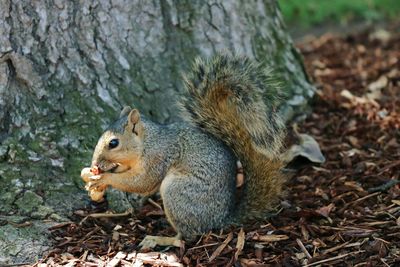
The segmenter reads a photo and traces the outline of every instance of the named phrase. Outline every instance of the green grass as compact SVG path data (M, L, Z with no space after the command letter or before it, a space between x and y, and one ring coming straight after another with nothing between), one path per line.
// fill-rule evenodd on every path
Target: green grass
M287 24L292 25L301 26L306 28L329 22L338 23L345 25L353 21L365 21L369 22L393 20L399 17L400 13L400 0L278 0L282 13Z

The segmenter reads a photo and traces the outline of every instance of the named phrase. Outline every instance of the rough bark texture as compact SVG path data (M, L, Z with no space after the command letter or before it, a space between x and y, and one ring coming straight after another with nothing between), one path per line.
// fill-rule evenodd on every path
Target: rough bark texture
M92 150L103 127L116 117L123 104L137 107L146 115L160 122L169 122L177 119L175 100L182 92L180 74L189 68L194 57L200 55L210 55L220 50L236 51L272 65L284 80L291 93L291 98L282 109L286 116L291 116L293 110L298 110L312 94L312 87L307 81L299 57L286 33L275 1L127 1L60 1L17 1L1 0L0 6L0 263L31 261L50 245L46 229L53 222L66 220L73 210L84 204L87 198L79 177L80 169L89 164ZM124 208L130 205L129 199L120 193L114 193L110 202ZM33 222L27 227L16 227L26 221ZM44 218L51 222L44 223Z

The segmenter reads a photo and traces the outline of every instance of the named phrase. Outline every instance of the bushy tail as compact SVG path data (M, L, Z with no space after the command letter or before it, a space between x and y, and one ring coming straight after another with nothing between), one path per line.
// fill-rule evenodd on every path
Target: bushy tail
M281 166L279 154L284 133L284 124L276 111L283 95L270 73L267 69L245 57L224 55L218 55L208 60L197 59L194 64L192 72L184 77L189 96L180 102L187 119L211 134L222 140L232 149L243 165L245 177L245 182L242 199L237 210L237 217L244 219L262 217L276 201L281 192L284 180L280 172Z

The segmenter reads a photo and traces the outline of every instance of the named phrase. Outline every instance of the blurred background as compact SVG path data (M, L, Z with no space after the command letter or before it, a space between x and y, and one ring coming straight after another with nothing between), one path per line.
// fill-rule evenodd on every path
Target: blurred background
M278 0L284 20L293 38L297 39L305 35L311 34L316 35L320 35L327 32L348 33L360 30L369 27L379 25L394 24L399 22L400 4L400 0L333 0L305 0L301 1L295 0Z

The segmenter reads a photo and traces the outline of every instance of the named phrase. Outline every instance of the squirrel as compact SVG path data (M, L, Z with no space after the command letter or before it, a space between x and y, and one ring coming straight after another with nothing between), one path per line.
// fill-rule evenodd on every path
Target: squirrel
M108 186L124 191L147 196L159 191L162 198L165 212L168 221L178 234L177 238L189 239L213 229L220 229L233 224L240 224L250 219L264 218L268 211L275 205L285 180L281 172L282 164L279 156L286 127L278 111L278 106L285 94L274 80L274 76L268 68L244 56L220 54L208 59L196 59L190 73L183 77L188 96L181 98L179 103L184 121L162 126L147 119L136 109L125 107L116 121L101 136L94 151L91 167L82 170L82 176L93 199L99 200ZM240 200L236 202L236 163L239 159L244 169L245 181Z

